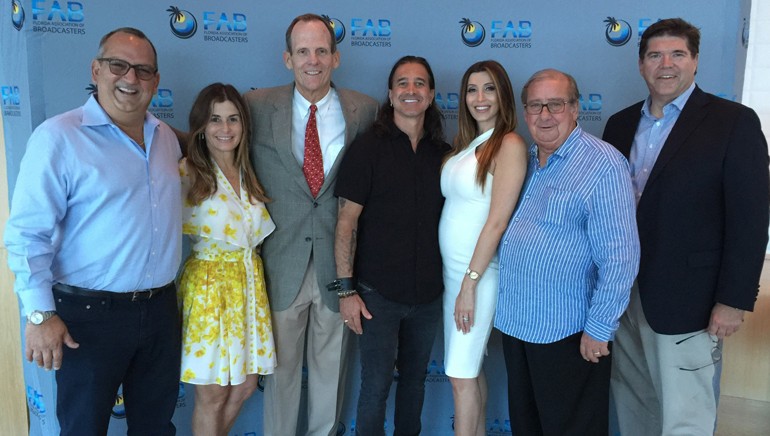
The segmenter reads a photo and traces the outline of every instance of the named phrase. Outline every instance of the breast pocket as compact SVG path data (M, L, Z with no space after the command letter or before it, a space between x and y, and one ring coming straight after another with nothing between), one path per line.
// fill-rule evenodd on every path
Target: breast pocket
M558 225L563 225L570 221L571 217L577 215L579 212L574 200L575 196L571 191L549 188L547 195L546 205L542 221L548 223Z

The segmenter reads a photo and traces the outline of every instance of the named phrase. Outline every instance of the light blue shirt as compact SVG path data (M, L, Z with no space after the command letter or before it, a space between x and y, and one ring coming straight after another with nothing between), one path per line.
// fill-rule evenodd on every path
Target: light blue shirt
M55 310L51 287L57 282L91 289L124 292L166 285L175 278L181 256L181 189L178 167L181 151L173 131L148 113L144 122L145 151L116 126L92 95L84 106L46 120L31 135L22 161L4 237L10 268L16 275L15 288L27 314L34 310Z
M578 125L563 144L549 158L545 166L539 168L536 145L531 146L527 177L519 204L501 241L499 250L500 289L494 326L506 334L530 343L551 343L581 331L600 341L612 340L619 318L628 305L631 285L638 270L640 252L635 215L635 204L626 159L609 144L583 131Z
M638 203L644 189L661 150L687 101L695 88L694 81L688 89L675 99L663 107L663 118L657 118L650 113L650 97L645 101L641 110L641 116L629 156L629 165L636 201Z

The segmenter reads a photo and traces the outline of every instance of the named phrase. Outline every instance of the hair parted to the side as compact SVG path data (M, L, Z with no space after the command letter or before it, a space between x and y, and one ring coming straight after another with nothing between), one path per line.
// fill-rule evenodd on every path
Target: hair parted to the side
M293 29L297 23L302 22L320 21L324 24L329 32L330 38L330 49L332 54L337 51L336 37L335 36L334 30L330 21L319 15L310 13L306 13L295 17L288 27L285 34L286 50L287 53L292 54L292 43L291 36Z
M646 54L650 38L666 36L679 37L685 39L687 46L690 51L693 58L699 54L700 34L700 30L688 22L680 18L669 18L657 22L648 27L641 36L639 47L639 59L642 60Z
M243 188L248 194L251 202L258 201L266 202L270 201L258 180L249 159L250 119L248 108L241 95L232 85L220 83L213 83L202 89L194 101L189 116L189 136L187 146L187 165L189 173L191 187L187 195L187 200L193 204L199 204L205 199L214 195L217 189L216 171L205 138L204 131L210 119L214 103L232 102L237 109L242 123L242 136L235 151L235 163L243 176Z
M425 112L424 124L423 129L425 133L425 137L431 140L440 141L444 141L443 122L443 115L437 106L434 92L434 98L430 105ZM411 55L401 57L393 66L388 77L388 89L392 90L394 76L398 68L402 65L412 63L421 64L426 70L429 77L429 89L435 91L435 79L431 68L428 62L425 58ZM377 118L373 126L375 132L381 136L390 132L394 121L394 109L386 95L385 100L378 112Z
M501 64L493 60L478 61L469 67L463 76L461 83L459 110L459 121L458 134L453 145L453 149L447 157L453 156L466 149L473 140L481 133L475 120L472 116L466 102L469 81L472 74L484 72L488 74L494 86L499 109L496 118L493 133L487 141L478 158L476 181L483 191L487 177L494 160L502 145L503 137L517 128L517 122L515 98L512 85L507 72Z

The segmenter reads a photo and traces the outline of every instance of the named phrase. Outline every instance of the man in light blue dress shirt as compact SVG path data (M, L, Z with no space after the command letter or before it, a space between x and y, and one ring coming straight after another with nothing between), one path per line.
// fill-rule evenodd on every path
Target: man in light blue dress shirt
M57 393L56 411L62 435L106 435L112 407L122 383L129 434L173 435L176 431L171 421L178 395L180 347L178 317L174 281L181 257L181 195L177 163L182 153L173 131L146 111L159 83L156 48L139 29L119 28L104 36L90 70L97 90L83 106L45 121L31 135L21 165L4 238L9 254L9 266L16 276L15 288L28 320L25 330L26 359L46 369L56 369Z
M533 75L522 89L522 96L528 128L534 140L525 184L518 206L502 239L499 251L500 269L500 292L494 326L503 332L503 346L508 376L509 413L514 434L562 435L567 434L601 435L608 433L608 415L611 342L620 317L628 304L630 289L638 268L639 252L633 192L626 159L610 145L583 131L577 123L579 94L574 78L557 70L543 70Z

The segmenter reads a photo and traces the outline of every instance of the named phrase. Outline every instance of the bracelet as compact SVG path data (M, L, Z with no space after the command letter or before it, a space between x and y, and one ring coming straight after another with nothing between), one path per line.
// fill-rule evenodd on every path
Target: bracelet
M355 277L348 277L344 278L338 278L326 285L328 291L332 292L336 292L338 295L343 292L348 292L356 289L356 281Z
M338 297L341 299L349 297L358 294L357 290L347 290L345 291L341 291L337 292Z

